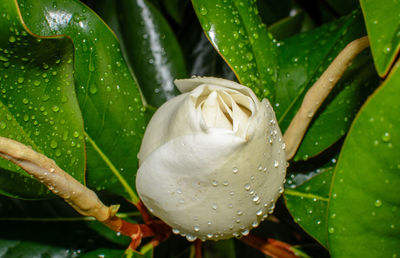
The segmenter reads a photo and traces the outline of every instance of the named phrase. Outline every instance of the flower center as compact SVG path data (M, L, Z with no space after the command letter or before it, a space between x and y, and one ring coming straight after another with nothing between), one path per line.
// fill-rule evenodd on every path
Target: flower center
M206 89L202 95L198 97L196 107L201 108L202 116L208 128L224 128L233 131L238 136L245 138L248 126L248 121L252 114L253 104L251 98L235 90L217 89Z

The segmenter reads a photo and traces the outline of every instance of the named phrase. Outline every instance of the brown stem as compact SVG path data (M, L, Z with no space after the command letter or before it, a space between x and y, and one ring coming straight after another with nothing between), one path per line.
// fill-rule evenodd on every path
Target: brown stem
M329 66L313 86L309 89L304 98L301 106L289 126L284 135L284 139L286 146L287 160L290 160L294 156L313 117L316 112L351 63L354 58L362 51L369 46L369 41L367 36L366 36L349 43L332 62Z
M297 257L291 249L291 247L289 244L276 240L268 238L261 238L261 237L250 234L249 235L242 237L240 240L246 244L258 250L264 254L275 258L297 258Z
M194 242L195 248L195 258L200 258L204 257L202 255L202 241L200 239L196 239L195 244Z
M148 223L152 221L153 220L150 214L147 209L144 205L142 201L140 200L135 204L134 204L140 213L141 213L143 221L146 223Z
M90 216L95 217L98 221L103 221L115 215L116 211L116 206L109 207L103 204L94 192L83 185L59 167L58 167L54 161L44 155L37 152L31 148L19 142L0 136L0 156L4 157L22 168L28 173L33 176L50 189L55 194L62 198L79 213L85 216Z

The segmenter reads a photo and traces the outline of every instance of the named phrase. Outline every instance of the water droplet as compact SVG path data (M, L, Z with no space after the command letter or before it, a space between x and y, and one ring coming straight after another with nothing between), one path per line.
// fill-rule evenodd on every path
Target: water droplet
M249 234L249 229L243 229L241 232L242 235L245 236Z
M216 180L212 180L212 184L214 187L218 186L218 182Z
M92 84L91 86L90 84L89 91L91 94L96 94L98 90L96 86L97 85Z
M200 227L199 226L195 226L193 227L194 231L198 232L199 230L200 232Z
M259 165L258 168L259 171L262 171L263 169L262 165Z
M235 166L232 170L232 171L235 175L238 171L238 168L236 167Z
M252 199L253 202L259 202L260 199L258 195L254 195Z
M336 231L335 230L334 227L330 227L328 230L329 233L332 234Z
M263 213L263 209L261 208L257 210L256 213L257 216L261 216Z
M381 207L382 205L382 201L378 199L379 200L376 200L374 204L376 208L377 207Z
M242 210L238 210L237 213L238 217L239 216L243 215L243 211Z
M17 40L16 39L14 36L10 36L9 38L9 42L12 43L13 43Z
M248 191L249 191L251 186L250 186L249 182L248 184L244 185L245 190Z
M382 136L381 138L383 140L381 141L388 142L392 139L391 138L390 133L389 132L385 132Z
M183 198L181 198L177 201L181 204L184 204L185 202Z
M61 109L56 105L55 104L52 108L53 113L54 112L57 112Z
M195 241L197 238L196 236L191 235L187 234L189 235L186 235L186 239L191 242Z
M212 204L212 209L215 210L218 208L217 204L215 203Z
M17 82L21 84L22 83L24 82L24 78L22 77L18 77Z
M200 14L203 15L207 15L207 13L208 13L206 8L205 7L201 7L200 10Z
M181 232L177 229L172 229L172 231L174 234L178 234Z
M246 54L246 57L249 62L250 61L253 59L253 54L249 52Z
M274 162L274 166L276 169L279 165L279 164L278 160L275 160Z
M50 143L50 147L54 149L57 148L58 144L55 140L52 140Z
M224 182L223 180L223 186L228 186L229 184L229 182L225 180Z

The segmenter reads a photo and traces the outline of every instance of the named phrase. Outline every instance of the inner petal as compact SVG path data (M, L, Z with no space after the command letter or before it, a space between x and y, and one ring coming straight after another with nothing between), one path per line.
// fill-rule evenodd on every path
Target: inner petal
M220 104L218 100L218 95L216 91L212 91L204 101L200 104L202 112L203 118L207 126L211 128L223 128L227 129L232 130L232 124L229 115L222 110Z

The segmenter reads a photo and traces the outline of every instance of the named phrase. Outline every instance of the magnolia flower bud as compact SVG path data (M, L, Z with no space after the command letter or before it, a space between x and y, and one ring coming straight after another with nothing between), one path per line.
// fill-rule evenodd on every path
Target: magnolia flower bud
M139 165L136 181L137 190L142 201L151 212L173 228L173 232L181 234L191 241L197 238L217 240L247 235L250 229L255 227L273 211L276 200L283 191L283 185L286 171L285 146L272 107L265 98L261 103L250 89L234 82L216 78L193 78L182 80L176 80L175 83L182 94L170 100L160 107L151 120L146 130L138 157Z

